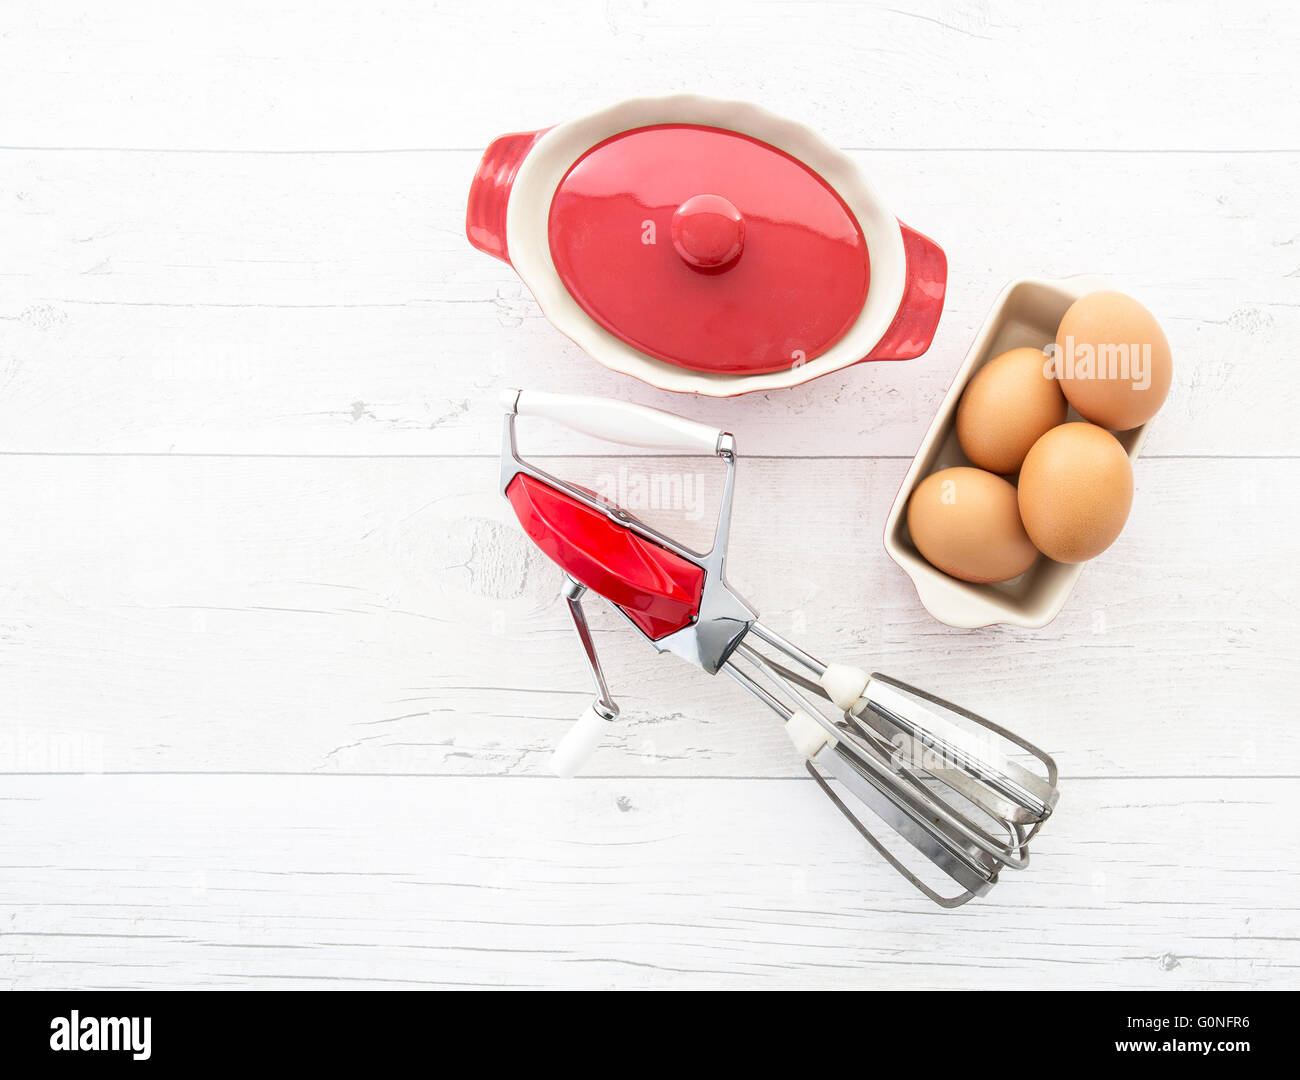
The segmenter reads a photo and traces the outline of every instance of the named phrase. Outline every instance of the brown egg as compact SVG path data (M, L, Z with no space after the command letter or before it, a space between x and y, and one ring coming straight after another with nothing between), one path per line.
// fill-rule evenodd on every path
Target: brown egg
M911 538L924 558L937 568L961 580L978 583L1000 582L1022 574L1039 556L1020 521L1015 489L1008 481L983 470L959 466L937 472L923 479L911 495L907 510L907 523Z
M1026 457L1019 476L1018 503L1022 521L1034 545L1048 557L1063 563L1076 563L1095 557L1112 544L1123 528L1131 506L1133 487L1131 465L1127 454L1113 434L1093 424L1074 422L1051 429L1036 442Z
M1172 380L1172 362L1169 344L1158 322L1141 304L1126 295L1111 291L1100 291L1084 295L1069 307L1059 326L1056 339L1056 371L1065 396L1081 417L1115 431L1129 430L1148 421L1164 403Z
M1059 383L1046 369L1048 358L1041 349L1022 347L1003 352L978 370L965 389L956 414L956 431L962 449L973 464L994 473L1011 474L1017 472L1030 448L1047 430L1065 421L1067 404Z

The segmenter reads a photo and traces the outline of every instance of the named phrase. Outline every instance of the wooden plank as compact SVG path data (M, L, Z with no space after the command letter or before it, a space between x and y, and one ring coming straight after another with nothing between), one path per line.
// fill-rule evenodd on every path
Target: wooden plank
M1000 988L1177 989L1293 986L1300 955L1294 932L1300 865L1284 826L1300 809L1294 782L1273 780L1085 781L1072 784L1025 872L1008 872L990 896L952 913L935 909L878 860L809 781L452 779L147 776L7 779L0 810L5 846L0 887L0 983L17 990L244 986L310 988L442 986L837 988Z
M606 371L550 326L510 268L471 249L463 237L463 206L476 154L211 155L0 152L0 227L9 251L0 281L0 450L258 453L496 453L496 391L507 384L573 389L628 398L729 424L749 452L826 456L911 455L998 288L1016 275L1103 271L1145 301L1164 321L1176 350L1176 384L1147 445L1149 454L1300 454L1300 429L1289 420L1300 404L1289 357L1300 334L1300 211L1287 186L1300 155L987 154L918 152L858 155L905 219L937 237L948 249L952 275L947 309L934 348L915 362L860 366L787 392L719 402L672 395ZM574 443L563 433L539 446L560 451Z
M647 93L691 91L756 100L812 124L847 146L1056 147L1247 149L1297 148L1293 132L1281 121L1300 92L1290 47L1298 28L1295 7L1277 3L1182 2L1173 21L1167 8L1103 0L1081 7L925 0L915 4L714 3L563 0L533 8L503 0L464 5L408 0L385 5L383 18L361 18L349 4L232 2L219 15L197 4L170 5L164 13L141 0L91 8L61 1L11 5L0 34L0 130L9 145L292 150L478 146L504 131L548 126L609 100Z
M489 774L543 774L550 748L589 701L588 679L558 595L559 571L526 541L497 492L496 462L485 459L370 459L14 457L0 458L0 732L0 772L181 770ZM742 461L730 578L770 624L826 658L858 663L922 684L1011 726L1056 755L1066 776L1297 775L1300 763L1294 728L1300 604L1289 537L1297 530L1297 461L1141 460L1133 515L1119 543L1089 567L1061 617L1044 630L951 631L923 612L905 575L884 556L879 537L905 461ZM592 623L625 719L591 767L596 774L793 776L800 770L780 729L737 687L653 654L602 604L592 604ZM556 472L604 489L693 544L705 539L718 476L696 461L609 458L551 462ZM654 483L668 504L644 509Z

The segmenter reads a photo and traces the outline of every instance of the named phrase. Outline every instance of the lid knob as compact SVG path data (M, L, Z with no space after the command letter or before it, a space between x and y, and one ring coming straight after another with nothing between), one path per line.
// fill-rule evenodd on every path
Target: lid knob
M726 267L738 258L743 248L745 229L744 218L732 203L721 196L710 194L699 194L688 199L680 205L674 213L671 224L671 236L675 250L688 265L703 271L718 270Z

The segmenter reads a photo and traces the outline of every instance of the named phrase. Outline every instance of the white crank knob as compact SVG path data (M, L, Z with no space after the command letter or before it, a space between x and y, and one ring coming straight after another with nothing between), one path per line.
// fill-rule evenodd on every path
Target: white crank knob
M849 711L858 702L866 688L869 676L862 669L840 664L832 664L827 666L820 679L821 685L835 705L842 710Z
M602 716L592 704L580 717L561 740L554 751L550 760L551 769L556 776L567 778L575 776L602 741L611 721Z

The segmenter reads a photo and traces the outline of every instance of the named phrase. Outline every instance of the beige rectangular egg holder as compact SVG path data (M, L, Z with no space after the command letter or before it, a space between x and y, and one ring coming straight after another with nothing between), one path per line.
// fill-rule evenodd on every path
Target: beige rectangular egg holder
M944 468L973 465L960 448L955 422L958 405L966 387L983 364L1013 348L1026 346L1040 349L1055 341L1057 329L1068 307L1083 295L1111 287L1102 278L1091 275L1065 278L1020 278L1005 287L977 334L911 464L887 518L884 540L887 553L909 575L926 610L942 623L963 629L1002 623L1035 629L1049 623L1061 610L1085 565L1059 563L1043 555L1023 574L1001 583L978 584L961 581L933 567L919 552L908 533L906 506L916 486L929 475ZM1136 460L1150 423L1114 435L1132 460ZM1066 421L1082 419L1071 407Z

